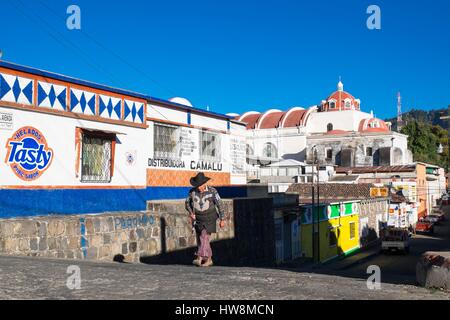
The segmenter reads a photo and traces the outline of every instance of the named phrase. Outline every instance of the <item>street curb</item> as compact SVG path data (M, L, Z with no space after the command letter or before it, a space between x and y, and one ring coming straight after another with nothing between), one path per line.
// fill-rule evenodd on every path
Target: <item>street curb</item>
M345 270L353 267L356 265L364 263L369 260L378 255L379 253L378 251L374 251L374 252L368 255L345 266L338 269L336 270Z

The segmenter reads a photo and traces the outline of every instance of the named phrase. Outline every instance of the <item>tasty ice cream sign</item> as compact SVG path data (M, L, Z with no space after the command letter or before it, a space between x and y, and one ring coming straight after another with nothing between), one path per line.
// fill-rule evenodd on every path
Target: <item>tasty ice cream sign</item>
M15 175L19 178L25 181L32 181L37 179L42 175L45 170L49 168L53 159L53 150L48 147L46 140L42 133L34 127L27 126L17 130L7 142L6 147L8 149L5 161L11 168Z

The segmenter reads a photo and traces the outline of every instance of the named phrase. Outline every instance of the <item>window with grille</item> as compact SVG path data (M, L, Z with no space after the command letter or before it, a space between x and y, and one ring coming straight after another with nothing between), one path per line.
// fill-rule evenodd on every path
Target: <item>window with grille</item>
M202 160L211 161L221 161L221 156L220 152L221 146L220 135L216 133L209 131L200 131L200 156Z
M106 183L111 181L111 173L113 157L113 144L115 140L115 135L92 133L84 132L82 140L81 179L82 182L91 182Z
M180 144L178 143L180 138L180 131L178 126L169 125L163 124L158 124L154 123L154 158L171 159L175 159L179 157L179 152Z
M354 239L356 236L356 230L355 223L353 222L349 224L350 234L350 239Z

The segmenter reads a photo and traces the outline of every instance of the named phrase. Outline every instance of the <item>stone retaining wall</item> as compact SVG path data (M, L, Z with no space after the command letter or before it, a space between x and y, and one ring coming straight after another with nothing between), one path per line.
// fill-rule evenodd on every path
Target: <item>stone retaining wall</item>
M141 258L196 247L196 239L182 201L161 201L150 205L151 210L143 212L108 213L97 215L82 215L31 217L27 219L0 219L0 254L23 256L36 256L75 259L100 260L106 261L121 260L128 262L139 262ZM226 227L213 236L213 240L234 238L234 227L233 200L224 200L226 215Z
M416 267L416 279L419 285L429 288L435 288L439 289L450 290L450 252L425 252L421 257Z

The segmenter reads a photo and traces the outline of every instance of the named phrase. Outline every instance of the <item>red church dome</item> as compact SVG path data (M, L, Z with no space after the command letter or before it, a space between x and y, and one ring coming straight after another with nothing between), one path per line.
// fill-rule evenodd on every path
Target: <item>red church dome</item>
M369 119L365 119L361 120L359 127L359 131L362 132L389 132L390 130L389 126L386 123L386 122L380 119L376 118L367 118Z
M333 111L354 110L360 110L360 100L356 98L349 93L343 90L344 86L340 80L338 86L338 90L332 93L327 99L322 102L320 109L321 112Z

